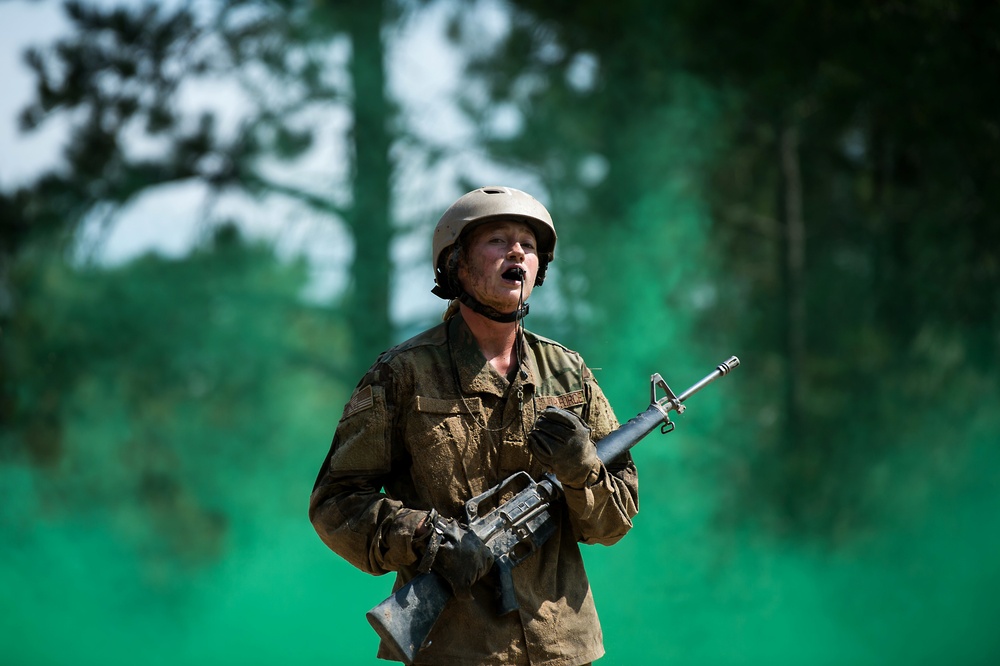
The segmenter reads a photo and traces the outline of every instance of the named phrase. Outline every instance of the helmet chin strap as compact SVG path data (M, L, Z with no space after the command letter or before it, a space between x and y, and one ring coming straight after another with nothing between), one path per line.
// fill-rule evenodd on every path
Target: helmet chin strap
M524 363L524 335L523 318L528 314L529 306L524 300L524 281L525 274L523 269L517 269L521 282L517 308L511 313L502 313L493 308L486 305L477 300L463 289L459 292L458 300L474 311L494 321L502 323L516 323L516 336L514 344L514 352L516 363L516 367L523 380L529 378Z
M518 321L528 314L529 308L528 304L519 301L519 307L510 313L502 313L493 308L482 303L466 292L462 290L457 297L459 301L477 313L494 321L501 323L512 323Z
M462 289L458 297L459 301L477 313L499 323L519 323L528 314L529 308L528 304L524 302L524 285L525 271L518 266L510 270L515 270L520 281L520 291L517 308L509 313L502 313L493 308L482 303Z

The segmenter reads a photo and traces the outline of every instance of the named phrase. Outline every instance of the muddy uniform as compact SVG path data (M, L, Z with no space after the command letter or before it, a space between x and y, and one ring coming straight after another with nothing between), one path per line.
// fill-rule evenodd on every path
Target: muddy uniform
M415 510L435 509L446 517L461 518L465 501L522 469L538 479L545 471L526 448L525 439L538 413L550 404L576 412L590 426L595 442L618 426L611 407L579 355L556 343L526 332L525 371L509 383L488 364L461 316L456 317L382 354L356 389L343 414L310 500L310 517L318 534L329 547L360 569L373 574L398 571L394 591L415 576L420 554L411 539ZM560 530L540 549L512 572L520 611L498 617L496 575L488 574L473 587L474 601L450 600L431 634L430 645L417 656L421 664L581 664L603 656L602 634L577 542L612 545L630 529L637 510L637 473L628 455L622 465L602 469L597 482L585 489L567 489Z

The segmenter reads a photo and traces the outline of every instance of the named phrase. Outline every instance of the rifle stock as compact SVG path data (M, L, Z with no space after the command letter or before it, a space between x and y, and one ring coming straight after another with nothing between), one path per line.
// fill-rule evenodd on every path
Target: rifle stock
M390 652L393 659L408 664L412 663L452 594L450 585L434 571L418 575L366 614L366 618L383 641L383 646Z
M452 594L449 584L433 571L415 577L365 615L394 660L412 664ZM738 357L733 356L677 397L657 373L651 379L651 405L597 443L597 453L602 462L609 463L617 459L662 424L664 433L674 428L669 416L670 411L684 412L683 402L709 383L729 373L739 365ZM548 538L555 529L541 512L549 510L544 504L555 499L561 489L558 483L549 475L550 485L544 480L536 486L543 491L533 499L535 506L529 506L526 511L535 513L533 520L538 527L531 532L535 548ZM502 482L497 487L470 501L466 508L470 518L479 514L479 505L483 498L499 496L499 491L521 480L514 477L526 476L526 472L518 472ZM511 598L502 599L502 612L517 609L511 588L504 593ZM512 561L509 557L504 562L507 567L505 574L509 579L511 571L521 560ZM662 388L667 395L660 399L656 398L656 388Z

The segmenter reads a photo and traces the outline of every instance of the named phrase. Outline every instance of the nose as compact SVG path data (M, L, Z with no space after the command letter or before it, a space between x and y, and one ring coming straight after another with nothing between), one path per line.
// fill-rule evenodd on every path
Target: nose
M515 258L519 260L524 258L525 254L523 249L521 245L518 241L514 241L510 246L507 253L508 258Z

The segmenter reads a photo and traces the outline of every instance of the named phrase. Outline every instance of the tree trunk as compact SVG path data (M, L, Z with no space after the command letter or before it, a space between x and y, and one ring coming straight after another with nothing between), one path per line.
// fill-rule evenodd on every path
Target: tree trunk
M801 430L806 352L805 253L805 226L803 216L801 170L799 156L799 134L796 126L788 126L782 132L780 138L780 150L782 181L783 185L781 213L783 224L784 263L783 267L786 362L786 392L785 396L786 428L786 440L794 449L801 438Z
M390 220L390 138L389 134L390 110L385 94L384 52L382 40L383 8L382 2L356 4L345 13L352 46L351 73L354 90L354 168L352 176L353 203L348 220L355 241L355 254L351 274L351 287L346 303L346 316L354 342L354 354L347 368L357 378L368 369L377 354L389 347L393 339L389 309L391 278L390 248L393 235Z

